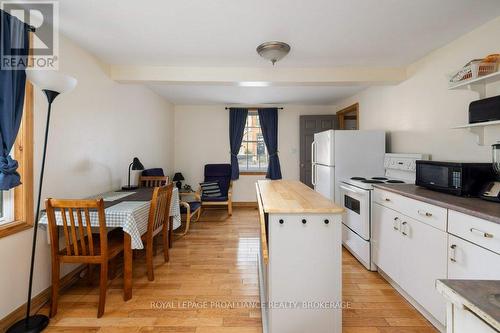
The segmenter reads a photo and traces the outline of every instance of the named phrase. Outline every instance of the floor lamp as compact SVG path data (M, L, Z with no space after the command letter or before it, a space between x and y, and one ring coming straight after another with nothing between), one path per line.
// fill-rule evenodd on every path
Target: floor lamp
M77 80L74 78L55 71L46 70L42 71L32 70L27 70L27 79L32 83L43 91L48 101L48 109L46 123L43 151L39 182L38 193L34 224L31 259L29 281L27 305L26 314L25 318L17 322L7 330L7 333L28 332L33 333L42 331L49 324L49 318L44 315L30 315L33 277L34 269L38 224L41 200L42 188L46 155L47 143L50 121L52 101L60 94L71 91L77 85Z

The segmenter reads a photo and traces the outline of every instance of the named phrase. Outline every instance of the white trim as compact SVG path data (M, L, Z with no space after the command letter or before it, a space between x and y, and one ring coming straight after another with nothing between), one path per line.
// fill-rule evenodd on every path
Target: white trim
M3 196L2 199L3 203L2 207L3 207L2 217L0 217L0 225L6 224L14 221L14 199L13 190L8 190L10 191L2 191Z

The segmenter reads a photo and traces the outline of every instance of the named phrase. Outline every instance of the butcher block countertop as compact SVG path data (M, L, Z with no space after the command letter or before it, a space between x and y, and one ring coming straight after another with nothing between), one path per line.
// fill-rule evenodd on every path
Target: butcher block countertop
M439 206L445 208L457 211L469 215L496 223L500 224L500 203L486 201L478 198L461 197L434 191L411 184L376 184L374 187L399 194L407 197Z
M291 180L259 180L258 185L263 205L263 209L265 213L320 213L339 214L345 210L299 181Z

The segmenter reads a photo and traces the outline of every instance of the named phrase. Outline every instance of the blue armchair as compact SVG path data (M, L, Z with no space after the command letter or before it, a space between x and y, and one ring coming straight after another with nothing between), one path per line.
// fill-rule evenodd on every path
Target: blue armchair
M214 181L218 181L221 191L221 197L210 197L204 196L201 192L201 188L198 193L201 195L201 200L202 206L228 206L228 213L231 217L232 213L232 191L231 168L231 164L206 164L204 171L204 182Z

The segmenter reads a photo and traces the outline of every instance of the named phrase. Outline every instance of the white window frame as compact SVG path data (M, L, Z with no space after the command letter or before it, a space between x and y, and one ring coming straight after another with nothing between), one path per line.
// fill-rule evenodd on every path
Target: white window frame
M8 190L10 191L2 191L2 214L0 217L0 225L2 225L10 223L14 221L14 195L13 190Z
M249 155L245 154L246 156L246 167L244 168L240 168L240 172L244 174L245 173L266 173L268 168L268 165L258 168L253 167L249 167L248 157L253 155ZM257 112L249 111L247 117L247 121L245 122L248 122L248 117L253 116L257 116L258 118L258 114ZM248 142L254 143L258 143L258 141L250 140L245 140L245 136L242 141L242 146L246 144ZM264 142L264 147L266 154L268 162L269 158L268 154L267 149ZM245 132L248 128L245 123ZM261 132L262 134L262 129L260 125L259 126ZM256 128L254 125L252 128ZM257 153L257 159L259 155Z

